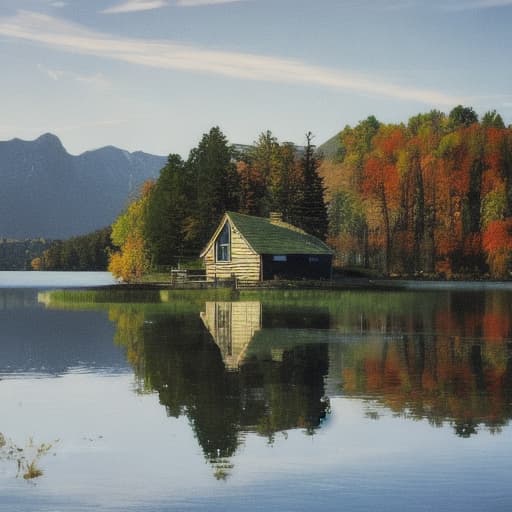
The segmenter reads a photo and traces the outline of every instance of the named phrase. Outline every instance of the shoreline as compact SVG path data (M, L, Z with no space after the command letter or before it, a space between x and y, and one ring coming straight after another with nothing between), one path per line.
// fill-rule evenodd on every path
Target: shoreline
M312 290L327 291L361 290L376 291L422 290L426 291L445 290L457 290L476 291L490 289L512 290L512 281L474 280L439 280L367 278L348 278L329 281L266 281L255 283L234 283L196 282L175 284L159 282L131 283L124 283L86 287L90 290L119 290L130 291L171 290L200 290L230 289L234 291L269 291L273 290L290 291Z

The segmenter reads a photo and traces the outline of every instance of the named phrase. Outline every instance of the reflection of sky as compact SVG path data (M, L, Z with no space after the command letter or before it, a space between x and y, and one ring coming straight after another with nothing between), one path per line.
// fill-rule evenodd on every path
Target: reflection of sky
M21 445L32 435L36 442L58 440L55 457L48 455L40 463L45 473L35 487L14 478L15 468L7 463L0 463L0 511L88 510L95 507L100 510L182 510L187 508L209 510L276 510L371 510L396 510L399 506L405 510L505 510L512 502L509 479L512 470L511 453L512 429L507 427L499 436L483 431L469 439L457 438L450 427L433 428L425 421L411 421L394 417L383 408L378 421L365 417L368 405L359 400L336 398L331 400L332 412L327 423L313 436L306 436L300 429L277 435L273 446L264 438L248 433L243 445L232 459L234 467L228 481L214 480L212 467L206 463L186 418L168 418L156 395L139 395L134 392L134 378L129 375L112 376L71 373L59 379L13 379L0 382L3 433Z
M115 325L109 321L107 313L103 311L61 311L45 310L43 306L36 303L37 292L33 290L0 290L0 374L3 376L22 373L59 375L73 368L80 368L84 371L97 371L104 369L110 371L127 371L129 366L125 358L125 350L112 344L115 331Z

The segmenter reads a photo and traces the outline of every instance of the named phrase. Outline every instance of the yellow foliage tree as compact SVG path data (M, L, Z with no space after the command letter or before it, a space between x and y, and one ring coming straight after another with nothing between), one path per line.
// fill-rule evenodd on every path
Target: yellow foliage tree
M126 210L117 218L112 227L112 242L120 249L110 254L108 270L116 277L128 282L138 279L150 269L150 260L149 253L144 235L147 216L147 207L152 188L154 183L150 181L144 184L141 190L139 197L129 204Z

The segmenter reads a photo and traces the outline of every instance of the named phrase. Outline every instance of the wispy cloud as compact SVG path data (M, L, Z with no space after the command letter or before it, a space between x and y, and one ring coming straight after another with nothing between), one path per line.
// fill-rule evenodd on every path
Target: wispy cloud
M82 26L59 19L32 12L20 11L16 16L7 18L0 18L0 35L15 40L24 40L76 54L92 55L153 68L214 74L244 80L261 81L313 86L368 95L389 97L406 101L414 101L432 105L453 105L464 101L435 90L398 85L379 78L360 75L335 69L312 65L301 61L262 55L223 51L218 51L166 41L134 39L112 36L88 30Z
M443 2L442 7L445 9L459 11L466 10L485 9L512 6L512 0L450 0L447 2Z
M231 3L246 1L247 0L176 0L176 5L180 7L191 7L211 5L215 5Z
M113 6L100 12L106 14L129 13L157 9L167 6L168 2L165 0L129 0Z
M49 68L41 64L37 65L38 70L54 81L68 80L93 86L93 87L105 89L111 86L111 82L101 73L89 74L82 74L70 71Z
M67 2L57 0L59 1L52 1L50 5L56 8L62 8L68 5Z

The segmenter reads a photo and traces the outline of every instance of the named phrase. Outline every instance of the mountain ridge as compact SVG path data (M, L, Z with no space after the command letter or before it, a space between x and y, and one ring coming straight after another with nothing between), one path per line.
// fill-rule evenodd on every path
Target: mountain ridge
M142 151L131 152L111 146L106 146L76 155L70 154L56 135L45 133L31 141L15 138L0 142L0 238L23 239L40 237L58 239L81 235L111 224L143 182L151 178L156 178L161 168L165 165L167 157L149 154Z

